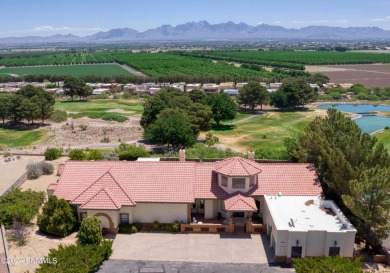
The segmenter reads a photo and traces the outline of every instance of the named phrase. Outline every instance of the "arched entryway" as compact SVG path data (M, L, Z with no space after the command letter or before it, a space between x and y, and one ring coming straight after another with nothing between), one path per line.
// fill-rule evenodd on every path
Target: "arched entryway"
M99 218L101 221L101 226L102 228L106 228L110 233L116 233L117 231L115 227L114 229L114 224L111 218L108 214L104 213L98 213L94 215Z

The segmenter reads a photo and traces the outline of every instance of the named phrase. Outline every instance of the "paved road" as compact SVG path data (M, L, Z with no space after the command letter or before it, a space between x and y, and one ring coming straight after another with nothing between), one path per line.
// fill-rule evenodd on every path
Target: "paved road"
M292 268L282 265L254 264L238 264L216 263L183 262L163 261L152 261L108 260L103 263L98 272L101 273L221 273L250 273L254 272L259 273L270 273L291 272L295 272Z
M133 74L137 76L143 77L147 77L149 76L145 74L132 68L127 65L123 65L117 64L120 66L124 69Z

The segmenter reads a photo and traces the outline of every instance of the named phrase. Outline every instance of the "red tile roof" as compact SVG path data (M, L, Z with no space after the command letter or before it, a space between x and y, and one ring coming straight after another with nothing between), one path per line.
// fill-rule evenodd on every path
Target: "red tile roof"
M226 199L224 200L225 210L228 211L257 211L257 208L255 202L253 198L238 192L233 194Z
M260 168L259 164L254 161L245 159L240 157L235 157L223 160L216 163L215 171L222 174L229 176L248 176L260 173L262 171Z
M258 184L245 194L249 196L272 195L280 192L284 195L318 195L322 193L314 167L309 164L281 163L257 163L243 159L233 158L217 162L165 162L87 161L70 161L66 162L54 193L58 197L90 209L117 209L123 206L133 206L139 203L193 203L195 199L225 199L230 196L218 184L218 175L216 171L228 173L227 166L231 166L235 170L230 173L243 175L244 171L248 174L258 173Z
M53 190L53 192L56 188L58 184L56 183L52 183L48 185L47 190Z

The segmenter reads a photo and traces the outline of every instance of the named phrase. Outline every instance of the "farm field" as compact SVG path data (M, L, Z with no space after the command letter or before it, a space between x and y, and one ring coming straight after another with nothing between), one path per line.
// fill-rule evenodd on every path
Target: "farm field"
M43 129L31 130L22 130L6 128L0 125L0 145L5 145L11 148L13 147L28 146L41 143L45 138L46 140L47 130Z
M133 68L153 77L182 75L189 76L210 77L210 81L214 77L243 77L241 78L260 76L267 77L271 75L271 73L264 71L257 71L246 68L238 67L234 65L223 62L213 62L212 60L202 59L185 56L179 56L168 53L159 53L155 54L145 53L115 53L111 55L117 63L124 63Z
M321 73L327 75L330 79L330 81L338 84L341 83L360 83L366 86L379 87L381 88L390 86L390 64L361 64L359 65L348 65L326 66L310 66L306 67L307 71L310 72Z
M65 111L69 113L75 113L108 112L114 112L129 116L130 115L137 115L142 113L143 109L142 105L143 101L141 99L137 100L101 100L79 101L56 101L55 106L54 105L55 110L61 110Z
M102 76L112 76L121 74L128 75L132 75L131 73L124 69L120 66L115 64L98 64L94 65L78 65L44 66L16 67L0 69L0 74L9 74L24 75L28 74L35 75L43 74L54 75L69 75L79 77L91 75Z

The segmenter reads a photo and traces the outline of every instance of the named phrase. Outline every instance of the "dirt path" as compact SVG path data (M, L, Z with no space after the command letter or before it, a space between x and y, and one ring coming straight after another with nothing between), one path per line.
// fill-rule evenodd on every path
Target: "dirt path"
M149 76L141 72L134 69L127 65L123 65L117 64L120 66L124 69L133 74L137 76L143 77L147 77Z

